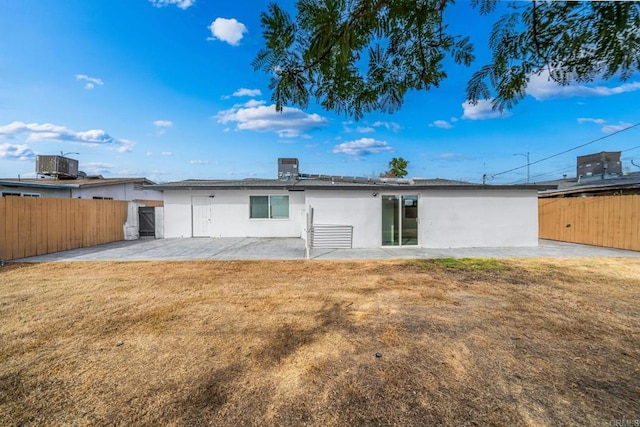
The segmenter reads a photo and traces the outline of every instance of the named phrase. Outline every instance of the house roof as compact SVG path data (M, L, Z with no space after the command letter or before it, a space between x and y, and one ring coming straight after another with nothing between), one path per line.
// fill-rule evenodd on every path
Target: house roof
M7 187L24 187L39 188L60 189L81 188L96 187L113 185L131 183L140 183L146 186L152 186L156 183L145 178L113 178L85 179L68 180L46 179L39 178L29 179L22 179L5 178L0 180L0 185Z
M321 178L303 179L254 179L232 180L188 180L164 183L151 186L151 188L166 190L217 190L228 189L243 190L260 189L293 191L316 190L405 190L478 190L517 189L544 190L556 187L551 185L486 185L441 179L413 179L409 180L390 178L363 178L330 176Z
M632 193L637 194L640 190L640 173L635 172L625 175L609 177L602 179L595 177L584 179L572 178L554 181L550 181L546 183L555 183L558 188L541 192L540 197L574 196L579 195L591 195L612 193Z

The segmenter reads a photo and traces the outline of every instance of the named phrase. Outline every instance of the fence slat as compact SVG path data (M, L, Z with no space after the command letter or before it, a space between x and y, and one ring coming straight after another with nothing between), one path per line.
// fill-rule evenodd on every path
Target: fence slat
M6 236L5 232L6 224L6 205L5 198L0 198L0 260L4 260L6 257Z
M621 195L611 196L552 198L539 198L539 237L545 239L633 250L640 250L640 195Z

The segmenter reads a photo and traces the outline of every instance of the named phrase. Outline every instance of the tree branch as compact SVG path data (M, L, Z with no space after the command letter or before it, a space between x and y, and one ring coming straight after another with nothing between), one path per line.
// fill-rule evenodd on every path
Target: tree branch
M367 11L366 7L360 7L360 11L351 17L347 22L342 28L336 37L334 41L315 61L299 70L294 70L294 73L301 74L313 68L314 68L327 58L335 46L336 42L345 35L346 29L350 27L356 23L356 22L364 17ZM388 4L389 0L378 0L374 8L375 14L384 6Z

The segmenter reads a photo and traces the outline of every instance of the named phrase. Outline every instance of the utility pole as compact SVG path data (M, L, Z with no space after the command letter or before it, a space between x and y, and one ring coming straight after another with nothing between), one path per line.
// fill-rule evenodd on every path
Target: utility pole
M530 182L530 153L528 152L525 153L527 154L519 153L514 154L514 156L521 155L519 156L523 156L526 158L527 162L526 167L527 165L527 178L526 183L529 184Z

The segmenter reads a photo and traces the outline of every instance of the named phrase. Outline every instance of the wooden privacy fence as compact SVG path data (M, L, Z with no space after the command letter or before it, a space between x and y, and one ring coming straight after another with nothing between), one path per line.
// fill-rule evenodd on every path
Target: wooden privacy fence
M640 251L640 195L622 195L615 196L576 197L560 198L539 198L539 237L545 239Z
M124 240L123 226L127 219L127 210L128 202L124 201L42 198L18 197L0 197L0 259L9 260L101 244L116 241Z

